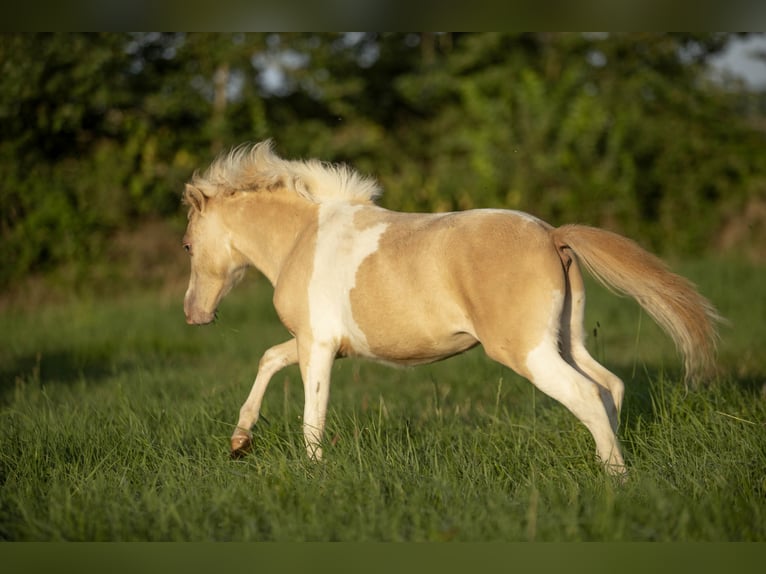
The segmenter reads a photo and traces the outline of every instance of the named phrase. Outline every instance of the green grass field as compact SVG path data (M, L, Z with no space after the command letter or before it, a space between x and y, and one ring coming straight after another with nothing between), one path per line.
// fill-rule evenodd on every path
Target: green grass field
M143 292L102 300L93 297L34 310L5 310L0 321L0 540L484 541L766 541L766 325L766 269L749 265L709 261L679 266L732 322L722 329L720 381L703 389L686 389L680 378L680 363L669 341L632 302L591 287L587 323L593 355L624 378L627 388L620 434L631 476L625 485L607 477L596 461L591 436L571 414L510 371L487 359L481 348L433 366L397 369L355 360L338 361L334 368L324 462L308 462L301 441L302 384L296 367L277 374L268 389L252 455L240 461L228 460L228 439L264 349L287 337L270 306L271 288L255 276L235 290L221 306L218 323L202 329L185 326L181 305L183 288L172 296Z

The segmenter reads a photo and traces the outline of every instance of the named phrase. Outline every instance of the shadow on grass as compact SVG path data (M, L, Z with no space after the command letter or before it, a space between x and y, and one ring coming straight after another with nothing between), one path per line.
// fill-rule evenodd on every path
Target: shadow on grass
M696 383L684 381L684 375L682 369L643 364L639 373L633 367L623 366L610 366L611 370L625 382L625 394L620 424L631 430L642 422L652 422L658 418L657 409L658 404L663 401L670 401L672 396L680 399L709 397L713 400L722 393L735 391L753 401L762 401L766 396L766 378L756 373L745 376L739 376L725 370L718 379Z
M89 348L86 354L81 349L73 350L63 349L36 353L14 358L10 363L0 366L0 402L6 403L16 390L30 385L39 386L50 384L71 385L79 381L98 382L118 372L128 366L125 362L118 359L112 349L105 345L99 348Z

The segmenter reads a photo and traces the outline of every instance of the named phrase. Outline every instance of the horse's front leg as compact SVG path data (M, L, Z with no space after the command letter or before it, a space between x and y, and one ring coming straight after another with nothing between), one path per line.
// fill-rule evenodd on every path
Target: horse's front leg
M321 444L325 423L329 396L331 368L337 352L337 348L331 345L319 343L313 343L309 348L300 351L300 365L304 387L305 398L303 424L304 441L309 457L316 460L321 460L322 456Z
M273 347L265 352L260 361L257 375L247 400L241 407L237 426L231 438L231 455L235 458L239 458L250 450L252 443L252 434L251 429L258 419L264 394L268 384L274 374L283 368L298 362L297 342L294 338Z

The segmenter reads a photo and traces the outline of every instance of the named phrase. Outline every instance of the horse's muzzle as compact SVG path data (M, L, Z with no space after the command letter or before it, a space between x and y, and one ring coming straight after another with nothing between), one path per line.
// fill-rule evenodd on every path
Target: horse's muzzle
M187 324L192 325L205 325L214 321L216 317L216 309L208 310L204 308L205 306L199 304L199 300L196 291L190 288L187 291L184 298L184 312Z
M192 325L205 325L214 321L216 317L216 310L208 311L193 304L193 297L186 296L184 303L184 312L187 324Z
M203 312L193 312L185 311L186 320L187 324L192 325L205 325L214 322L216 318L216 314L215 311L211 313Z

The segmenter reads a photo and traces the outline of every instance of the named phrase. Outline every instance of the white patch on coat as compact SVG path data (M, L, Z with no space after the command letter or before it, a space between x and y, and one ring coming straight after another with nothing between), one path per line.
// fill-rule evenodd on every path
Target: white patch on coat
M560 317L563 306L564 294L560 290L551 291L549 318L541 339L537 346L530 350L526 359L526 365L535 385L545 392L550 392L547 388L552 383L566 385L565 380L557 380L557 377L551 377L551 370L558 366Z
M382 222L360 230L354 224L355 215L364 206L339 203L321 204L319 208L318 230L313 272L309 284L308 296L312 336L317 343L338 343L344 336L357 354L371 356L366 337L353 317L349 293L355 287L357 271L364 260L378 249L379 239L389 225Z

